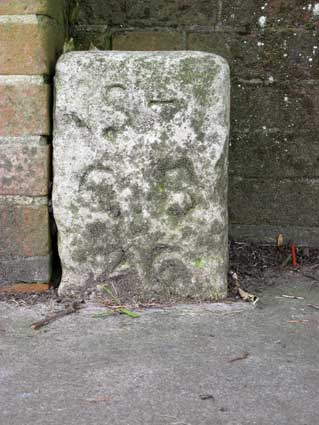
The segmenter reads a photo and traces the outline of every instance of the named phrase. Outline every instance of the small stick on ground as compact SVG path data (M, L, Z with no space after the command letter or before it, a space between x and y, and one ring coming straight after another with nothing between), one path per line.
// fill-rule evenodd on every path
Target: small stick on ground
M304 297L299 296L287 295L282 295L277 298L285 298L299 300L304 300Z
M319 306L311 304L307 304L307 306L314 309L319 310Z
M230 363L232 363L238 361L247 359L250 355L250 353L248 352L244 352L241 356L234 358L228 361Z
M54 321L61 318L76 312L82 307L76 302L75 301L72 305L64 310L58 312L54 314L52 314L41 320L33 323L32 322L31 327L35 330L37 330L44 326L45 326Z

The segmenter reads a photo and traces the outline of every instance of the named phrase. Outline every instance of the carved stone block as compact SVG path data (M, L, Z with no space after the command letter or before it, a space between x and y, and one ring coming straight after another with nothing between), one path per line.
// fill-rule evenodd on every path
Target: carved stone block
M63 271L60 293L70 295L87 291L105 285L123 300L212 299L224 298L227 290L227 159L229 124L229 71L227 63L220 57L208 53L192 52L95 52L73 52L63 56L57 64L54 145L54 186L53 199L54 213L59 233L59 249Z

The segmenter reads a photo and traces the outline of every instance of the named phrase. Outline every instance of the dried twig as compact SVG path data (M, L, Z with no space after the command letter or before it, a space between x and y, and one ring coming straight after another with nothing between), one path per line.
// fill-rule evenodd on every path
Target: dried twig
M318 305L308 304L307 305L307 306L314 309L319 310L319 306Z
M238 361L247 359L250 355L250 353L248 352L243 352L241 356L234 358L228 361L230 363L232 363Z
M34 330L37 330L44 326L45 326L54 321L70 314L77 312L81 307L76 301L72 305L64 310L58 312L50 315L39 321L32 323L31 326Z
M282 295L277 298L284 298L293 299L300 300L304 300L304 297L299 296L287 295Z
M200 399L203 400L211 400L215 401L215 397L211 394L203 394L199 395Z

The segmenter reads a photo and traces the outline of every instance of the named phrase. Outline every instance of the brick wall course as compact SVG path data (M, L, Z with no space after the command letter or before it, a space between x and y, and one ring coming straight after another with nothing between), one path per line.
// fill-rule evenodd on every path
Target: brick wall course
M229 199L231 227L236 235L251 238L256 234L260 240L266 238L280 226L291 235L302 241L303 228L306 241L319 246L319 232L312 231L318 227L316 216L316 206L319 202L316 180L318 167L319 62L319 3L305 0L220 0L191 2L185 1L150 0L128 1L80 0L76 18L73 23L75 29L79 24L88 30L95 25L106 26L108 32L112 34L113 49L163 49L157 40L140 35L143 31L160 32L173 31L182 35L182 48L212 52L224 56L230 63L232 79L231 142L230 151L230 192ZM172 41L171 48L177 49ZM121 37L121 44L116 40ZM82 45L86 40L82 37Z
M261 85L250 85L239 83L233 84L232 91L232 95L233 99L231 117L233 130L240 129L244 129L247 131L279 129L285 131L299 131L300 129L315 130L319 130L319 123L318 119L319 107L319 85L305 82L299 82L295 84L277 84L265 86Z
M64 9L66 4L66 0L1 0L0 5L0 15L24 15L28 14L50 16L48 17L55 18L59 22L63 21L64 17Z
M48 195L49 183L50 157L51 150L49 145L40 145L40 146L29 144L2 144L0 140L0 195L15 195L38 196L44 196Z
M229 219L232 224L249 225L276 225L314 227L319 227L319 221L318 209L319 201L319 183L318 179L271 179L232 177L230 179L229 194L230 203L229 208Z
M27 205L19 204L20 199L15 199L13 202L7 201L7 198L0 198L0 255L2 260L14 257L31 257L48 255L50 251L49 225L48 216L48 209L46 205Z
M51 86L42 82L38 78L18 77L0 77L0 136L16 136L39 135L46 135L50 134L51 128L50 124L51 122Z
M316 28L318 21L318 17L315 11L315 2L311 2L307 0L271 0L267 1L261 0L223 0L223 4L220 25L227 26L234 28L244 28L248 30L256 28L260 29L264 29L262 17L266 17L265 25L279 27L294 27L302 25L311 28Z
M179 25L193 25L194 21L199 25L214 25L217 21L219 12L220 4L219 0L199 0L195 2L190 0L110 0L106 2L103 0L79 0L78 5L74 2L72 21L73 19L75 24L96 24L107 23L111 25L123 25L145 27L161 26L168 27L175 27Z
M58 26L54 20L42 17L31 16L4 16L0 17L0 75L40 75L53 73L56 60L61 52L64 40L64 32L62 27Z
M229 171L230 175L259 178L263 179L268 178L302 178L306 177L319 178L319 131L303 131L299 130L290 132L261 130L261 131L233 132L230 140L229 161Z
M66 32L66 20L67 0L0 0L0 285L19 282L49 282L51 275L51 249L48 204L51 148L49 144L50 138L44 137L51 134L52 94L51 78L54 73L56 61L62 50Z
M114 50L125 50L129 51L140 50L142 51L147 50L182 50L183 44L183 38L182 34L174 31L159 32L153 31L145 31L139 32L133 31L135 32L119 32L113 34L113 41L112 46Z
M51 276L52 260L50 254L45 256L31 257L25 257L6 259L0 259L0 287L11 283L20 282L27 282L38 283L49 282Z
M206 51L218 54L224 57L229 61L231 68L233 77L245 79L259 79L263 81L276 80L287 81L305 79L314 79L319 78L319 56L317 51L319 47L319 33L315 31L301 31L293 29L276 31L271 29L260 32L255 32L248 34L241 34L234 32L216 31L208 33L203 33L195 32L187 34L187 49L194 50Z

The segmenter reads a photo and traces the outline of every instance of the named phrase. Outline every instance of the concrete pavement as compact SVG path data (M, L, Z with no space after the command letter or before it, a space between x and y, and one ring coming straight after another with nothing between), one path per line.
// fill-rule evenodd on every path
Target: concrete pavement
M59 320L37 331L31 329L30 324L48 312L48 304L40 304L30 307L20 307L0 302L0 425L109 425L316 425L319 421L319 311L307 304L319 305L319 287L315 280L289 271L269 278L269 287L260 294L261 300L255 307L247 303L186 305L144 311L137 320L126 316L113 316L102 320L91 317L102 308L91 304L79 312ZM281 295L294 295L305 299L286 298Z

